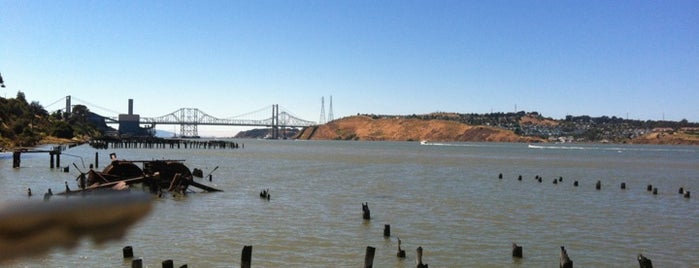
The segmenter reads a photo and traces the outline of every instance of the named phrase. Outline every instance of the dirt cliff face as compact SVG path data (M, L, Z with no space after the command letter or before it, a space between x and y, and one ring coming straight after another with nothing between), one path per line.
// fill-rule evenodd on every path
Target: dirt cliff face
M452 121L440 120L428 120L397 118L382 118L376 119L366 116L353 116L330 122L324 125L308 128L297 137L301 139L326 140L355 140L378 141L418 141L422 140L437 141L460 141L483 142L542 142L543 140L536 138L518 136L511 131L485 126L472 126Z

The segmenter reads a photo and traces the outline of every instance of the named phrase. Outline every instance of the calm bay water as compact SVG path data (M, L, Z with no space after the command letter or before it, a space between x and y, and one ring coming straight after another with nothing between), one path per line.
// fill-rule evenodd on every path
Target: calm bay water
M26 188L31 187L37 199L49 188L62 192L64 180L74 186L77 173L71 163L82 167L94 161L95 152L100 152L100 169L108 163L108 153L115 152L120 159L138 160L157 159L184 159L189 168L201 168L206 175L217 166L212 182L201 181L226 191L221 193L196 193L183 198L168 197L155 200L154 211L131 229L124 239L97 246L87 239L73 250L57 249L43 256L18 259L0 265L10 267L131 267L121 256L122 246L131 245L147 267L160 267L162 260L173 259L176 266L187 264L191 267L239 267L242 246L253 245L253 267L363 267L366 246L376 247L375 267L415 267L415 249L420 245L424 250L423 261L433 267L558 267L559 247L565 246L576 267L639 267L635 257L640 253L650 258L656 267L699 267L699 147L618 145L540 145L489 143L457 143L420 145L416 142L266 141L242 140L246 147L236 150L118 149L98 150L83 145L64 151L62 166L71 165L71 174L49 169L48 154L23 154L21 169L12 169L12 157L4 154L0 161L0 202L26 200ZM511 242L524 246L524 259L514 260L511 256ZM396 259L397 240L400 236L408 259ZM371 221L363 221L361 205L368 201L372 217ZM693 197L687 200L677 193L680 186L692 191ZM271 201L259 199L259 191L270 189ZM392 237L383 238L384 224L390 224ZM657 196L646 191L647 183L659 188ZM602 180L602 191L594 190L596 180ZM562 183L552 184L554 178L564 177ZM620 182L626 182L627 190L620 190ZM541 184L533 178L538 175L544 177ZM576 179L580 187L572 186Z

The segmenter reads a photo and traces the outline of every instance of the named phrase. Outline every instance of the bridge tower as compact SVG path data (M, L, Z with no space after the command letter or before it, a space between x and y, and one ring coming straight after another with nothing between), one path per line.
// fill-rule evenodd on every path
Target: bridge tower
M272 104L272 110L271 133L270 135L272 139L278 139L279 137L280 132L279 125L279 108L278 104L274 104L273 106Z
M198 126L195 124L180 124L180 137L189 138L193 138L198 137Z
M191 138L198 137L198 125L200 116L199 114L199 110L194 108L187 108L180 110L181 113L179 117L182 121L180 125L180 137L187 137Z

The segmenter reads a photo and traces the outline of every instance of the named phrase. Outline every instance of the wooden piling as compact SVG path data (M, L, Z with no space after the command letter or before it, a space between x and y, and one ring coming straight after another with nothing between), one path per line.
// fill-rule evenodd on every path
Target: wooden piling
M243 248L241 258L241 268L249 268L251 267L252 249L252 245L245 245Z
M523 250L522 246L520 246L513 242L512 245L512 257L515 258L523 258Z
M18 168L20 167L21 159L21 151L17 150L16 149L13 153L13 168Z
M397 257L400 258L406 258L406 256L405 249L404 251L401 247L401 242L400 238L397 238L398 244Z
M98 168L99 158L99 152L95 152L95 160L94 164L95 168Z
M125 246L122 251L123 251L123 257L124 259L133 258L133 248L130 246Z
M54 153L52 152L49 153L50 157L50 169L54 169Z
M640 268L653 268L651 260L647 258L641 254L639 254L637 258L639 265Z
M384 230L383 233L384 237L389 237L391 236L390 231L390 226L391 225L387 224L384 226Z
M141 268L143 267L142 263L142 259L140 258L136 259L133 259L132 262L132 268Z
M423 249L422 247L418 247L416 250L416 258L417 268L428 268L428 265L423 263L422 257L423 253Z
M365 205L365 203L362 203L363 217L364 220L370 220L370 211L368 205L368 201Z
M560 259L560 268L573 268L573 262L569 257L567 253L567 252L563 246L561 246Z
M170 259L162 261L162 268L174 268L174 264L173 260Z
M626 189L626 183L624 182L622 182L620 186L620 187L622 190Z
M364 267L367 268L372 268L373 266L373 262L375 254L375 248L370 246L367 246L365 256L365 262Z

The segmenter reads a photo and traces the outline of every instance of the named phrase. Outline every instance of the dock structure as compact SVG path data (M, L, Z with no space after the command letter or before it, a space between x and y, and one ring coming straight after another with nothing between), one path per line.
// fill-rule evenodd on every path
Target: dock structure
M237 142L218 140L202 140L180 139L166 139L160 138L148 137L146 138L117 138L97 139L90 141L90 145L94 148L101 149L237 149L241 147Z
M50 168L52 169L55 167L60 167L60 158L61 152L65 150L67 146L55 146L48 150L23 149L17 149L13 151L13 168L20 168L21 162L21 155L28 153L48 153L50 156Z

